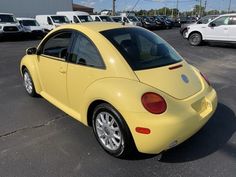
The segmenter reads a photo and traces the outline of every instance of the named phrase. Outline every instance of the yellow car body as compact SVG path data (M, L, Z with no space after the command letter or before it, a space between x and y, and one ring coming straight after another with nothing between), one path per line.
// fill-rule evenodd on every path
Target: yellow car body
M217 106L217 95L215 91L204 79L198 70L183 60L179 63L146 70L133 71L127 62L115 47L103 36L98 32L106 30L120 28L131 28L131 26L112 23L90 23L81 25L66 25L58 28L48 34L39 46L43 43L46 38L51 34L64 29L72 29L84 34L89 37L97 48L106 67L101 69L68 63L59 59L42 55L25 55L21 61L20 68L22 74L23 69L27 68L32 78L36 92L54 105L62 110L72 117L88 126L92 126L91 119L92 110L97 103L104 102L109 103L121 114L128 126L138 151L143 153L156 154L173 147L179 144L187 139L197 132L208 121L215 111ZM141 96L147 92L152 92L161 95L165 100L167 104L167 110L161 114L152 114L145 109L141 102ZM151 130L149 134L143 134L136 131L136 127L145 127ZM191 85L180 81L183 73L187 75L190 79ZM181 65L181 68L170 70L171 67L175 67L177 65Z

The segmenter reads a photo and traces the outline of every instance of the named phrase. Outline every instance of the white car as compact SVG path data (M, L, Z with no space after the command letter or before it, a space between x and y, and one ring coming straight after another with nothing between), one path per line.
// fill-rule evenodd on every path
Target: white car
M66 16L62 15L37 15L36 17L36 21L44 28L46 32L48 32L56 28L57 27L61 26L61 25L70 23L70 22Z
M13 14L9 13L0 13L0 38L1 36L12 35L17 35L22 33L23 31L22 27L21 26L18 22Z
M91 22L93 21L91 17L87 12L79 11L61 11L57 12L57 15L63 15L67 17L71 23L78 23Z
M196 46L200 45L203 41L219 41L229 43L234 42L232 43L236 42L236 13L232 14L228 14L222 15L209 22L206 24L195 24L191 25L187 28L188 30L185 36L189 41L190 45Z
M111 16L112 20L115 22L125 22L127 24L138 26L142 26L142 24L138 19L136 16L131 16L132 15L128 16Z
M93 21L100 22L114 22L110 16L106 15L91 15L91 16L93 20Z
M39 25L39 24L35 19L31 18L17 18L18 21L22 27L24 32L27 34L43 37L45 33L45 31L43 27Z

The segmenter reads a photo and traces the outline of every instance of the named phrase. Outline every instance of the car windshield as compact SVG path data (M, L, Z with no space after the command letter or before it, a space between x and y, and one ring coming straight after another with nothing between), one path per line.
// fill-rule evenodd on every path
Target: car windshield
M16 23L17 22L14 16L10 15L6 15L2 14L0 16L0 23Z
M112 17L112 19L116 22L122 22L122 18L120 17Z
M88 15L79 15L78 17L82 23L85 22L92 22L93 21L91 17Z
M217 17L218 16L206 16L202 18L196 23L201 24L205 24L209 23L209 22Z
M108 16L100 16L101 20L104 22L112 22L112 19Z
M39 26L38 22L35 20L20 20L20 23L24 26Z
M168 65L176 63L182 61L182 57L167 43L155 34L140 28L135 28L129 27L131 28L121 28L103 31L100 33L104 36L111 42L122 55L127 62L133 70L141 70L159 67Z
M138 19L134 16L128 16L127 18L132 22L138 22Z
M147 22L151 23L151 21L148 17L144 17L143 19L146 23Z
M69 23L69 21L67 17L63 16L53 16L51 17L54 23Z

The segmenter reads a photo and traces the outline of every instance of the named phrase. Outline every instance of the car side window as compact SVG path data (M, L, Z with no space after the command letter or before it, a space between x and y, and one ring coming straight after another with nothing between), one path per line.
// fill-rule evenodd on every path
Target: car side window
M73 19L75 23L79 23L79 21L77 17L75 16L73 16Z
M228 25L229 19L229 17L228 16L225 16L221 17L213 21L213 23L216 25L214 26Z
M97 17L95 17L95 21L99 21L101 20Z
M52 25L53 24L51 19L49 18L51 17L47 17L47 21L49 25Z
M47 40L43 47L42 48L42 54L46 55L63 59L66 59L68 52L68 47L69 47L72 35L72 32L60 32L60 33L55 35Z
M85 36L79 33L78 33L76 38L73 44L69 58L70 62L76 64L94 67L99 68L105 68L105 66L102 59L100 54L95 46L92 42L91 40L90 40Z
M229 19L229 25L236 25L236 16L231 16Z
M125 17L123 18L124 22L128 23L129 22L127 18Z

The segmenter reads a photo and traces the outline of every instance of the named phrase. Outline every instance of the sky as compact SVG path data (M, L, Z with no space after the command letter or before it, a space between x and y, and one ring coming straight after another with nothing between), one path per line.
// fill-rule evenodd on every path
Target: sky
M137 2L138 2L137 6L133 9L135 10L146 9L144 10L157 9L165 6L171 8L176 8L177 0L116 0L116 10L120 11L127 10L132 10L136 3ZM99 12L104 9L112 9L112 0L73 0L75 4L76 3L94 8L94 11ZM207 10L217 9L218 10L228 10L230 0L207 0ZM199 0L179 0L179 9L182 11L190 10L195 6L193 5L199 4ZM231 10L236 10L236 0L231 0ZM205 3L205 0L202 0L203 4Z

